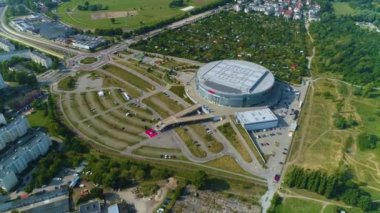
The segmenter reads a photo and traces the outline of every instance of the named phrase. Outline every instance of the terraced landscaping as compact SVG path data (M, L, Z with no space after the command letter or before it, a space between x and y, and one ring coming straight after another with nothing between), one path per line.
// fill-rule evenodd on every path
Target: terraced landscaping
M131 84L137 88L141 89L144 91L150 91L154 90L154 86L150 84L144 80L133 74L116 66L112 65L107 65L102 68L105 70L111 74L112 74L118 77Z

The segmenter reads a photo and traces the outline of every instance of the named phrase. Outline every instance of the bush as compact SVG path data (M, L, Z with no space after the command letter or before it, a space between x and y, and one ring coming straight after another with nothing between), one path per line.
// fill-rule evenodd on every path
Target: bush
M364 133L363 133L359 135L358 134L357 140L357 144L358 142L359 149L363 151L363 150L372 149L376 148L377 143L379 140L379 139L376 135Z
M191 181L194 186L198 189L205 189L208 179L208 175L203 171L199 171L195 173L194 174Z

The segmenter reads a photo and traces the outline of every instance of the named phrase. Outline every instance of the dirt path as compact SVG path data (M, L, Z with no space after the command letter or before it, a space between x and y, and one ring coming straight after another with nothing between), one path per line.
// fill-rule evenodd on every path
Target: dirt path
M352 208L352 206L348 206L337 202L324 200L319 199L315 198L312 198L307 196L301 195L295 192L289 190L285 192L282 192L278 191L278 193L281 197L286 198L294 198L303 200L307 200L317 202L323 205L321 211L322 213L326 206L331 205L339 206L344 208L348 208L348 209Z

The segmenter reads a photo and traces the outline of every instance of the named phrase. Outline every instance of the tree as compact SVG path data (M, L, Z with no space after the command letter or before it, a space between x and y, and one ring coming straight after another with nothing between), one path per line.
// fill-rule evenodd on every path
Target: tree
M343 116L339 115L338 114L334 121L334 124L336 128L341 129L346 129L348 127L347 122L347 121Z
M37 83L37 80L35 76L26 72L17 72L15 78L16 82L17 82L22 85L26 85L25 84L29 85L33 85Z
M191 181L193 185L197 187L197 189L205 189L208 179L208 176L204 171L200 170L201 171L197 171L193 176Z
M111 18L110 20L112 24L115 24L116 20L115 18Z
M379 139L376 135L365 133L361 133L357 138L357 142L360 149L361 150L372 149L376 148L377 143L379 140Z
M181 7L185 6L184 0L174 0L168 5L173 8L177 7Z
M357 202L357 206L364 210L365 211L367 211L373 209L371 198L371 197L367 195L363 195L361 196L360 196Z

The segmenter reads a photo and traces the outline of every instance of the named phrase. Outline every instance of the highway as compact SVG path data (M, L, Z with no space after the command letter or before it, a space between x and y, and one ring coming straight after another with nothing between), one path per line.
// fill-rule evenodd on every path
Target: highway
M34 48L42 52L44 52L57 57L61 59L68 58L66 57L84 53L81 51L59 45L52 42L48 40L34 36L28 35L23 34L14 30L10 27L7 24L6 16L6 12L8 8L8 6L0 8L0 17L1 21L0 28L0 35L1 35L7 38L23 44Z

